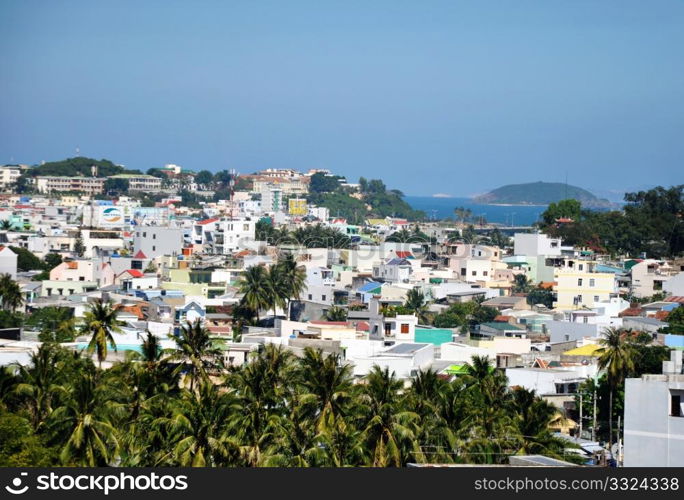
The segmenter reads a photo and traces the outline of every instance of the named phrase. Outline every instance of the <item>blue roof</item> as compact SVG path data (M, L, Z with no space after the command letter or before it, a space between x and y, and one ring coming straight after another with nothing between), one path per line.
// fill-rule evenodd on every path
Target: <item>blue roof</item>
M389 265L410 265L410 264L406 259L402 258L393 258L386 264Z
M373 290L382 286L382 284L378 282L370 282L365 284L358 288L359 293L360 292L369 292Z

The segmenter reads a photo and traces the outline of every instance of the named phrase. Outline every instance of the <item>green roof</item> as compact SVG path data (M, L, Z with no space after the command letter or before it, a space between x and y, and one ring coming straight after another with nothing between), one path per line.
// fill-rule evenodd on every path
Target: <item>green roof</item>
M434 345L440 345L447 342L451 342L453 339L453 332L449 329L433 329L415 328L415 342L424 343L430 343Z
M445 369L445 373L452 375L462 375L467 373L467 370L465 365L459 365L453 364L449 366Z

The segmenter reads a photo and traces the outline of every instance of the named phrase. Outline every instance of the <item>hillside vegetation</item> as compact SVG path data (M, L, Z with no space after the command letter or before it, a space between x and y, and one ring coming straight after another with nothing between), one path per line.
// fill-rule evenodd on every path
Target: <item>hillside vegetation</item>
M565 199L576 199L586 208L608 208L612 204L607 200L598 198L590 192L582 188L561 183L535 182L531 183L516 184L503 186L483 195L475 197L473 201L477 203L496 204L532 204L545 205Z

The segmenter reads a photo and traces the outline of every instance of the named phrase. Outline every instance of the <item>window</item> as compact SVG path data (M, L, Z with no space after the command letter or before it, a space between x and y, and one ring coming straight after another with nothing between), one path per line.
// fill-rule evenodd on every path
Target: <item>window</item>
M156 251L156 246L153 246L152 249L153 252Z
M681 398L681 394L671 394L671 407L670 416L679 417L684 416L682 412Z
M321 298L322 301L326 301L326 295L322 295Z
M583 323L587 324L588 322L588 318L589 317L585 316L583 318Z
M145 232L143 232L143 237L147 237L147 233Z
M466 268L461 268L461 276L466 276Z
M84 276L80 276L82 277L79 277L79 281L85 281L85 277Z
M483 276L488 276L488 271L483 271Z
M243 231L247 232L248 230L249 232L249 224L244 224L243 227Z
M594 302L599 302L599 296L595 295L593 299L594 299Z
M595 285L595 279L590 279L589 281L589 285L590 287L594 287Z
M477 275L477 271L472 271L472 276L476 276Z
M583 264L579 264L578 269L580 270L578 271L583 271L584 267L584 265Z
M583 282L583 280L584 279L580 278L578 280L578 286L582 286Z
M156 239L156 234L155 232L152 236L152 239Z
M312 294L308 294L308 300L312 300Z
M52 288L47 288L47 296L51 296L52 294Z
M409 324L407 323L402 323L401 326L401 333L404 334L408 334L409 332Z

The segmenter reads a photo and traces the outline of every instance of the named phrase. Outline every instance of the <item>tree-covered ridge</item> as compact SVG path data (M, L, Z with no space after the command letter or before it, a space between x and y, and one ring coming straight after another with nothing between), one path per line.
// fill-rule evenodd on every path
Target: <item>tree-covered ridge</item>
M608 200L600 199L585 189L561 183L535 182L529 183L506 185L498 188L488 193L472 198L475 203L502 204L534 204L545 205L565 199L575 199L581 202L587 208L602 208L612 206Z
M377 179L367 180L361 176L358 189L341 185L339 177L329 176L321 177L314 182L314 177L321 174L314 174L310 187L309 202L329 209L331 217L343 217L353 224L362 224L368 217L376 217L380 218L391 217L405 218L412 220L421 220L425 218L424 212L412 208L403 198L403 193L398 190L388 190L382 180Z
M33 177L40 176L55 176L76 177L83 176L88 177L92 176L91 166L98 166L97 177L104 177L118 174L125 173L126 169L106 159L97 160L85 157L75 157L57 161L47 162L41 165L35 166L28 171L28 175Z
M552 204L542 216L541 230L553 237L561 237L565 244L586 247L601 253L605 252L617 255L621 254L637 257L644 251L648 257L658 258L681 255L684 251L684 185L668 187L659 187L646 191L625 194L625 204L623 211L606 211L602 212L582 209L581 205L574 200L563 200L557 204ZM571 219L573 222L558 222L559 219Z

